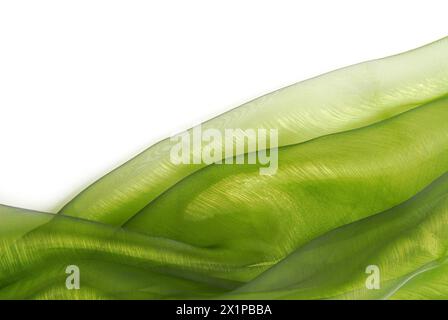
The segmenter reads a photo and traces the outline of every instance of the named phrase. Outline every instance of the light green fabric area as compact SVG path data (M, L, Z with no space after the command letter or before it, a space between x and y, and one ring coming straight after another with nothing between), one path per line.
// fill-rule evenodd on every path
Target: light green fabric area
M326 135L358 128L372 124L427 103L448 93L448 37L430 45L400 55L356 65L301 82L259 98L226 113L203 124L203 129L212 128L222 130L228 128L277 129L279 133L279 146L283 146L305 142ZM169 154L173 143L168 139L155 145L95 183L70 202L61 212L65 214L115 225L120 225L131 218L159 195L189 175L201 169L205 165L177 166L170 163Z

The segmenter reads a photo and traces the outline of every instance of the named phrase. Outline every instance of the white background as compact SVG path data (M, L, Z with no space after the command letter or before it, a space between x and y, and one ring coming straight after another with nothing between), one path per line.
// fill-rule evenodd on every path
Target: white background
M93 181L158 140L190 127L260 95L304 79L348 65L405 51L433 41L448 35L448 1L375 0L371 1L348 0L278 1L245 0L113 1L23 1L0 1L0 203L39 210L54 212L68 199Z

